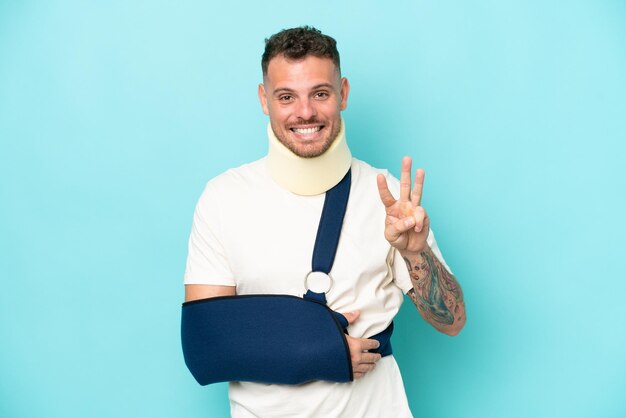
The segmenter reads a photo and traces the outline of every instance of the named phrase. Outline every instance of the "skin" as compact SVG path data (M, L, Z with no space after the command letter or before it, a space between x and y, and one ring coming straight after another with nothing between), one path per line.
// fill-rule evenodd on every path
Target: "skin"
M396 200L390 192L385 177L380 174L377 179L380 198L386 210L385 229L385 237L392 246L397 248L405 261L411 277L413 288L408 293L423 318L441 332L452 336L458 334L465 325L466 316L462 290L457 280L436 257L427 243L430 221L425 209L421 205L425 172L421 169L416 170L414 186L411 190L411 157L403 157L400 184L400 197Z
M278 140L297 155L306 158L316 157L324 153L331 145L341 128L341 111L346 110L349 91L349 84L347 78L341 78L331 59L310 56L298 61L289 60L282 56L278 56L270 60L264 82L258 86L258 95L264 113L269 116L272 129ZM308 128L317 130L311 134L297 131Z

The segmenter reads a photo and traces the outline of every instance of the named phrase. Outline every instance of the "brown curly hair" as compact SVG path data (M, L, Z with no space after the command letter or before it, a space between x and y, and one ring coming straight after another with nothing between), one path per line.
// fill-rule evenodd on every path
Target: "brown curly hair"
M336 41L332 37L323 34L316 28L308 26L296 27L298 28L285 29L273 35L269 38L265 39L265 50L263 54L261 63L264 78L267 74L268 66L271 59L279 55L284 55L286 59L300 60L309 55L317 57L323 57L331 59L340 75L340 60L339 53L336 47Z

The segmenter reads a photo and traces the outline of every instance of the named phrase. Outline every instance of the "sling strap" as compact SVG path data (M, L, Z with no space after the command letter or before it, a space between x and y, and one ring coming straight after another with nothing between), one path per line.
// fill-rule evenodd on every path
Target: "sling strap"
M328 274L331 270L333 265L348 201L351 185L351 170L349 170L340 182L331 189L327 191L317 232L315 244L312 259L312 271L316 272L319 271Z
M332 270L347 206L351 187L351 169L346 174L338 184L326 192L324 204L320 218L312 259L312 271L329 274ZM377 340L380 344L378 348L370 351L386 356L392 354L390 339L393 332L393 321L385 330L368 338ZM320 293L307 289L303 298L327 304L325 293ZM336 313L337 318L345 329L349 325L343 314Z

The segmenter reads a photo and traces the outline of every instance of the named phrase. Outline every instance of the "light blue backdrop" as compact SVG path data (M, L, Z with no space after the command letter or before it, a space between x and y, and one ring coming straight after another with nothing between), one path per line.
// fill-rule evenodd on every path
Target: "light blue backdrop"
M626 5L623 1L463 1L319 2L4 1L0 2L0 417L221 417L229 414L225 385L199 387L184 367L179 342L179 319L186 246L195 201L209 177L265 154L265 119L255 97L264 37L284 28L309 23L336 37L352 90L346 117L349 143L356 156L398 174L401 155L409 154L427 171L424 205L429 211L442 251L464 287L469 321L460 336L451 339L430 329L406 302L398 318L394 344L413 411L417 417L626 417L626 310L623 265L626 203L625 145L626 137Z

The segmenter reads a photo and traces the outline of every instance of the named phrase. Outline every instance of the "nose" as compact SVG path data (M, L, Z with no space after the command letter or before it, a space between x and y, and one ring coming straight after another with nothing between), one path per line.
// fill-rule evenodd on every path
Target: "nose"
M307 98L303 99L297 101L296 108L296 112L295 116L302 119L307 120L311 119L317 115L317 111L316 110L315 105L312 100Z

